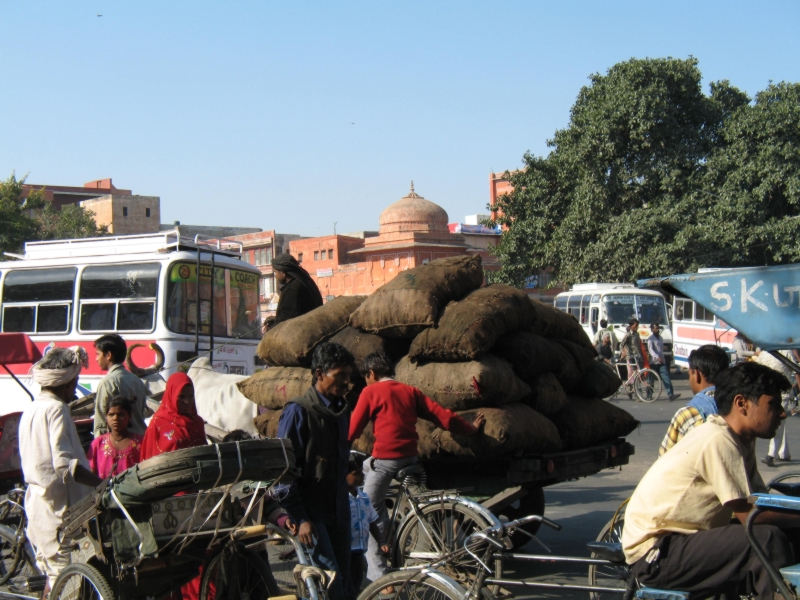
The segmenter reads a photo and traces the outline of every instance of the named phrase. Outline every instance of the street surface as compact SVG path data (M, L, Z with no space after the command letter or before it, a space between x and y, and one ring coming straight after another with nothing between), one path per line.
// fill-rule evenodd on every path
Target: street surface
M594 540L622 502L631 495L638 482L658 456L658 450L669 422L676 411L692 398L686 373L675 375L671 373L676 393L682 393L681 399L668 403L664 392L657 402L649 404L618 398L612 402L635 416L641 423L641 427L626 439L635 446L635 454L621 470L608 470L581 480L562 483L545 489L546 508L544 514L564 527L559 533L543 526L538 538L557 555L590 556L585 547L586 542ZM504 578L524 577L582 584L587 584L587 570L585 566L566 567L562 565L524 565L520 568L504 570ZM776 461L776 467L770 468L759 462L759 467L762 477L766 483L780 474L794 471L800 473L800 416L787 418L789 446L794 460L787 462ZM518 597L577 598L586 599L589 594L581 592L541 590L535 591L516 588L513 592ZM767 454L768 440L757 440L757 454L760 459ZM533 541L524 547L523 552L542 554L543 550ZM556 576L543 577L545 572Z

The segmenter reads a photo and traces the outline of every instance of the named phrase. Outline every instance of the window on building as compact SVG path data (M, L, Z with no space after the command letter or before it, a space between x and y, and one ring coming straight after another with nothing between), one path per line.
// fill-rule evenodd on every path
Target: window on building
M20 270L10 272L6 275L3 291L3 311L2 328L4 332L45 333L67 333L70 327L75 280L77 268L58 268L54 269Z
M127 217L128 215L128 208L125 206L123 206L123 217Z
M322 260L326 260L327 258L327 254L326 250L322 250L321 253L321 258Z
M272 261L272 252L273 252L271 248L266 249L265 265L271 265Z
M331 260L333 260L334 256L334 252L333 249L329 249L328 252L328 258Z
M272 276L261 278L261 296L268 298L274 293L274 279Z
M317 251L315 251L314 254L314 261L318 261L320 260L319 256L319 252Z
M303 253L299 253L298 256L298 262L302 263L303 261Z
M145 213L146 211L146 217L151 217L151 210L150 208L146 208Z

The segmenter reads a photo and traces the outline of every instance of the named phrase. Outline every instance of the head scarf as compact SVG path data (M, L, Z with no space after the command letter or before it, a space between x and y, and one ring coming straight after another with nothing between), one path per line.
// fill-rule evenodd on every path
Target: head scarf
M178 411L178 397L184 388L193 385L191 379L184 373L175 373L168 379L166 388L160 405L147 428L142 444L141 460L145 460L162 453L206 444L204 422L197 412L194 403L189 410L190 414L183 414Z
M274 270L278 270L289 274L303 284L306 288L317 306L322 306L322 297L318 287L309 274L294 257L287 253L282 253L274 257L272 261L272 266Z
M69 348L57 348L58 352L66 354L71 364L64 368L49 368L45 366L48 362L47 354L41 360L34 364L31 371L34 381L39 384L42 388L48 388L57 387L71 382L78 377L83 367L88 367L88 356L85 350L79 346L73 346Z

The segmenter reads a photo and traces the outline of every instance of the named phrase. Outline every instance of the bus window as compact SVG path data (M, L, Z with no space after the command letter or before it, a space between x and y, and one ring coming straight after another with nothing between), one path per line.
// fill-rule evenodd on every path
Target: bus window
M582 299L581 309L580 314L580 323L585 325L588 321L589 309L590 302L592 297L586 294Z
M569 297L567 305L567 312L572 315L580 322L580 314L581 296L577 295L574 295Z
M214 335L222 337L242 337L248 339L259 339L261 335L260 310L258 300L258 287L259 275L235 269L215 267L214 278L214 296L213 305ZM167 292L168 296L166 322L168 328L177 333L195 333L197 318L197 284L196 265L189 263L174 263L170 269ZM200 332L207 336L210 332L211 306L211 266L201 264L200 279Z
M555 307L565 312L566 312L567 308L567 304L568 298L567 296L560 296L556 298L555 303Z
M636 318L636 313L633 295L607 295L603 298L608 324L627 324L631 318Z
M715 315L700 305L695 303L695 320L697 321L710 322L714 322Z
M80 310L79 331L152 331L154 327L154 320L160 263L143 263L137 264L90 266L82 271L79 292Z
M694 316L694 302L690 300L675 298L675 320L693 320Z
M666 307L663 297L637 294L630 294L624 295L610 294L605 296L603 300L606 310L607 319L610 324L626 324L634 317L644 324L658 323L662 325L668 326Z
M657 323L663 326L669 326L669 322L667 316L666 306L663 297L659 296L654 296L636 295L637 311L641 322L648 325L653 323Z
M67 333L70 328L70 319L77 269L70 267L65 268L18 270L11 271L6 274L3 289L3 313L2 328L4 332L47 333Z

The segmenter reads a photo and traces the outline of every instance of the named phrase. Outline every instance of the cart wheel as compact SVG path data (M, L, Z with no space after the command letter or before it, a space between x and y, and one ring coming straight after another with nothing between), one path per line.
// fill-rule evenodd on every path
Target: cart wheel
M49 598L61 600L114 600L114 595L110 585L100 571L91 565L78 563L69 565L63 569L56 579Z
M538 515L543 516L545 511L545 498L543 488L538 485L529 489L529 493L520 499L517 507L511 505L497 511L495 513L498 517L505 516L509 521L532 515ZM515 549L523 546L532 539L524 533L517 531L512 535L511 539ZM523 526L522 528L533 536L537 533L540 526L540 522L534 522Z
M199 595L200 600L231 599L266 600L273 596L279 596L281 593L268 565L261 560L255 553L239 545L229 545L216 555L204 568Z
M618 594L595 592L590 592L590 600L617 600L626 587L631 570L625 565L616 566L590 565L588 571L588 582L590 586L598 586L621 589ZM596 540L600 542L615 543L621 543L622 531L624 524L624 507L627 501L621 507L614 519L608 522L601 531ZM598 558L593 553L592 558Z
M658 373L650 369L643 369L637 373L634 382L634 390L638 398L643 402L650 403L654 402L660 397L662 390L662 383Z
M360 593L357 600L377 600L386 596L381 593L387 588L394 587L393 600L462 600L468 593L456 582L457 587L451 588L440 581L423 573L417 572L400 571L388 574L374 581ZM493 597L486 588L482 588L482 600L492 600Z

